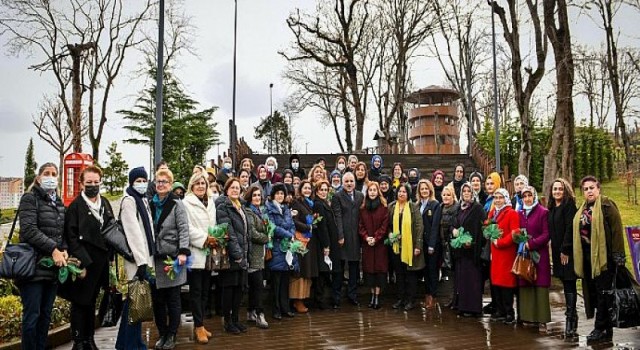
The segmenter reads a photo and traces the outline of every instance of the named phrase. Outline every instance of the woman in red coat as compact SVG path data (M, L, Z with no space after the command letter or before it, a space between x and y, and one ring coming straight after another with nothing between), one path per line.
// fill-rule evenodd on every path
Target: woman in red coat
M384 244L384 240L387 235L387 231L389 218L386 200L381 194L378 182L368 182L367 195L360 208L359 233L362 240L362 268L367 285L371 288L371 300L368 306L375 309L380 309L379 297L380 291L386 280L388 265L387 248Z
M519 217L516 211L512 209L507 190L499 187L493 194L494 201L493 202L494 206L490 211L488 215L488 220L492 223L496 223L502 232L501 237L492 241L491 248L491 282L496 293L496 311L491 317L491 321L499 321L503 320L505 324L511 324L515 321L513 304L514 294L514 289L517 285L517 281L515 275L511 273L512 266L516 256L517 247L513 240L513 232L519 230Z

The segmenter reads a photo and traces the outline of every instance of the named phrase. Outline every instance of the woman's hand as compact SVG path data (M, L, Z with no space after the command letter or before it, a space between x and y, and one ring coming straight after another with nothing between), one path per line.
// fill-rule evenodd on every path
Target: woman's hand
M563 265L567 265L569 262L569 256L562 253L560 255L561 260L561 264Z
M186 255L184 254L180 254L177 256L178 262L178 264L181 266L185 264L187 259Z
M67 266L65 255L65 253L64 253L56 248L55 248L52 253L52 257L56 266L58 267Z
M216 248L218 244L216 238L214 237L209 236L206 240L204 246L205 249L207 247L212 248Z
M330 249L328 248L324 248L324 256L329 256L330 254Z
M452 234L454 238L457 238L459 234L458 231L458 229L457 228L453 228L452 230Z
M428 253L429 255L433 255L435 250L434 249L433 247L428 247Z
M340 246L343 246L344 244L344 238L340 239L339 238L338 242Z
M420 255L421 251L420 249L416 248L414 250L414 256L416 256Z
M297 216L298 212L299 211L294 209L292 210L291 211L291 215L293 216Z
M471 247L471 243L466 243L465 242L464 247L468 249L469 248Z
M530 250L530 248L528 242L524 244L524 246L526 250Z

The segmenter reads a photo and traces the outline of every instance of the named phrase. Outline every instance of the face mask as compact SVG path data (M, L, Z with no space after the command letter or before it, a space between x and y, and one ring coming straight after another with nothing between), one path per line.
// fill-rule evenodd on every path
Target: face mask
M231 169L232 165L231 163L224 163L223 167L228 170Z
M337 169L341 171L345 169L345 165L341 163L339 165L338 163Z
M148 183L146 182L142 183L134 183L133 185L133 189L137 192L142 195L146 194L148 187Z
M90 186L85 186L84 191L85 195L89 198L94 198L98 196L99 195L100 187L99 185L94 185Z
M337 189L342 185L339 183L335 183L333 185L332 183L332 187L335 189Z
M58 181L57 177L51 176L44 176L46 177L41 177L41 188L45 190L46 191L52 191L56 190L58 185Z
M215 200L219 197L219 193L213 193L211 197L212 197L213 200Z
M272 173L274 172L275 168L276 167L272 165L268 165L267 168L268 171Z
M292 162L291 165L292 165L292 169L297 170L298 170L299 166L299 163L297 162Z

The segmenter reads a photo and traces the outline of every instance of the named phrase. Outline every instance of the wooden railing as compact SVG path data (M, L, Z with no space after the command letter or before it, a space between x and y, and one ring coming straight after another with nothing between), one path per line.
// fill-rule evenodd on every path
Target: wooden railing
M486 178L487 175L495 171L496 171L495 160L486 153L478 143L474 140L471 148L472 154L471 156L478 167L478 171ZM500 170L499 172L501 176L502 187L506 189L511 193L514 193L514 189L513 182L510 175L508 166L504 166L501 172Z

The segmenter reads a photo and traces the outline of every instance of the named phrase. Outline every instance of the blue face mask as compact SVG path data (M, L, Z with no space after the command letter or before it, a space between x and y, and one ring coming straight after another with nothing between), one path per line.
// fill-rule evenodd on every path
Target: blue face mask
M45 190L46 191L53 191L57 190L58 184L58 178L54 176L43 176L40 181L41 183L41 188Z

